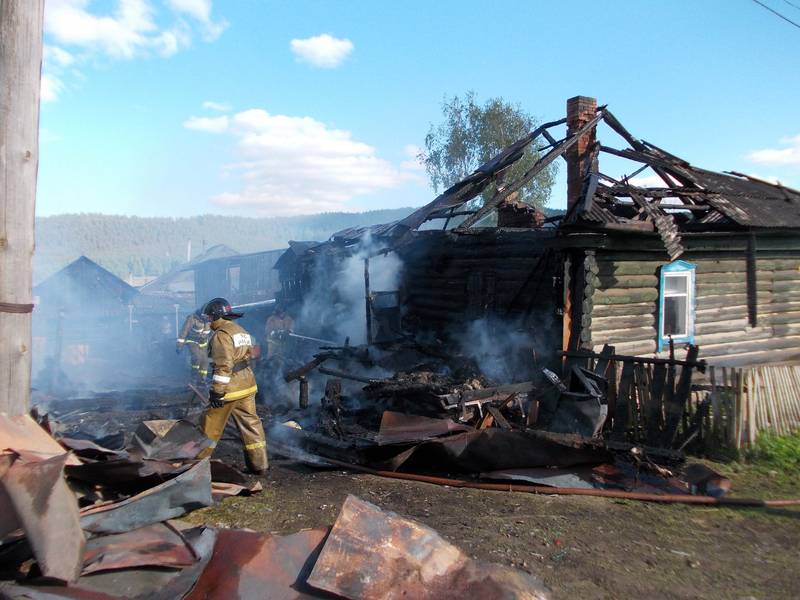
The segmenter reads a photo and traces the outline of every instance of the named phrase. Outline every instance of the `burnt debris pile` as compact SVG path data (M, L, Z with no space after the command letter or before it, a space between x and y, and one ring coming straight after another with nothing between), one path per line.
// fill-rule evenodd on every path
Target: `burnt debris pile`
M318 403L300 397L300 407L274 417L269 446L275 452L309 463L359 467L383 471L442 476L463 476L476 481L508 480L546 485L684 494L701 491L694 483L698 467L692 467L692 477L680 477L685 470L683 449L696 437L706 405L695 406L689 401L693 373L705 370L705 364L697 359L697 347L689 347L686 359L653 358L618 355L610 345L597 354L585 351L563 353L563 363L552 369L539 367L530 380L508 383L495 381L483 374L476 361L448 353L444 348L424 349L413 343L396 343L382 349L374 346L327 348L302 367L286 374L287 382L317 376L315 389L325 389ZM387 364L399 368L394 374L386 374ZM725 484L714 491L724 493Z
M549 597L549 591L532 575L501 565L477 563L429 528L349 495L333 528L306 530L286 536L186 524L178 519L186 513L212 504L216 497L259 491L260 483L247 482L239 472L223 463L195 458L210 442L189 422L170 420L143 421L127 445L123 434L93 440L88 433L66 437L58 433L62 428L45 417L39 425L31 417L1 417L0 424L0 597L18 599L47 598L98 599L161 598L165 599L298 598L386 598L393 597L440 598L445 590L459 590L464 598L502 597L523 600ZM425 558L436 555L437 569L430 569Z

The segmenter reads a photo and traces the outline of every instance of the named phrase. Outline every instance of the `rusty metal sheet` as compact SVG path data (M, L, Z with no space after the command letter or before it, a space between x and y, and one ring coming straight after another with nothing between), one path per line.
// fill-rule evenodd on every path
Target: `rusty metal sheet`
M281 536L238 530L223 529L218 531L218 538L212 559L186 600L230 600L258 598L268 598L272 600L299 600L309 598L330 598L327 594L316 592L304 583L321 549L330 528L323 528L303 531L291 535Z
M410 451L400 455L392 466L407 471L485 472L499 470L551 466L556 467L569 467L577 465L598 464L612 460L610 453L595 445L587 444L572 444L522 431L492 428L458 434L444 438L423 442Z
M379 444L391 444L407 442L418 442L457 432L461 432L474 430L474 428L456 423L450 419L444 419L413 415L391 411L384 411L382 417L378 434L374 440Z
M193 510L211 505L213 501L211 494L211 473L208 459L203 459L185 472L166 482L121 502L96 508L91 508L81 511L81 525L84 530L94 533L121 533L159 522L178 517Z
M198 559L196 563L180 570L147 567L115 570L84 575L74 584L69 586L19 585L6 582L0 583L0 598L7 598L17 600L144 600L174 600L184 598L195 584L211 558L215 544L216 534L215 529L199 527L184 532Z
M219 501L227 497L243 495L246 496L254 494L263 490L262 484L258 481L245 485L212 481L212 496L215 501Z
M64 466L70 456L62 453L43 460L29 462L19 458L11 464L0 481L8 501L27 537L42 573L46 576L65 581L74 581L79 576L84 545L84 537L79 521L77 499L68 487L63 476Z
M83 557L83 575L100 571L147 566L173 567L177 568L194 564L198 560L192 548L187 542L184 535L166 523L159 523L120 534L95 537L87 542Z
M9 416L4 414L0 414L0 451L10 450L24 457L29 461L46 459L56 456L66 454L66 450L59 445L57 441L28 415ZM66 460L66 465L79 465L82 461L69 454Z
M645 470L623 460L618 460L613 464L609 463L593 466L580 466L569 468L552 468L510 469L480 474L482 478L493 480L507 480L556 487L590 489L620 489L632 492L663 494L690 494L690 489L687 483L675 477L663 476Z
M572 488L593 489L597 487L594 483L592 477L592 469L588 467L578 467L570 469L556 469L539 467L541 468L512 469L488 472L480 475L481 479L511 481L523 482L556 487Z
M441 537L434 530L352 496L348 496L307 581L313 587L354 600L374 600L458 598L462 600L497 598L512 600L529 600L550 598L549 590L535 577L527 573L492 563L478 563Z
M29 586L21 585L6 581L7 582L0 582L0 597L3 600L121 600L121 596L116 596L105 593L71 587L47 586Z
M201 451L213 445L212 440L208 439L196 425L184 420L154 420L142 422L136 431L130 445L130 453L149 459L172 460L187 460L195 459Z
M75 466L68 466L65 470L67 476L70 480L77 481L92 485L99 485L104 488L127 494L136 494L156 486L188 470L190 466L176 466L172 463L164 461L146 460L141 460L129 458L118 458Z
M60 437L58 440L60 444L73 451L80 456L93 459L104 459L108 457L127 457L128 453L124 450L115 450L101 446L101 445L91 440L65 437Z

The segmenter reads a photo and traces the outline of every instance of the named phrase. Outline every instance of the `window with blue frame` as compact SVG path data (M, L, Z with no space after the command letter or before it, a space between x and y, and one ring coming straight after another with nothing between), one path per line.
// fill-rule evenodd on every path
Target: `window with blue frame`
M678 260L662 267L660 271L658 352L668 347L670 336L677 343L693 343L695 330L695 265L682 260Z

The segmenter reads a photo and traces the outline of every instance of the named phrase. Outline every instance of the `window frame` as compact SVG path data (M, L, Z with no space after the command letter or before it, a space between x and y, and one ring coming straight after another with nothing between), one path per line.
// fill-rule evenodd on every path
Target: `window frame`
M660 267L659 280L657 347L657 351L660 352L669 347L669 336L664 334L665 318L664 319L665 298L683 296L684 294L667 294L665 290L665 281L668 276L681 275L687 279L687 286L686 295L687 299L686 324L686 335L672 336L673 341L677 343L694 343L695 338L696 302L696 265L682 260L678 260Z

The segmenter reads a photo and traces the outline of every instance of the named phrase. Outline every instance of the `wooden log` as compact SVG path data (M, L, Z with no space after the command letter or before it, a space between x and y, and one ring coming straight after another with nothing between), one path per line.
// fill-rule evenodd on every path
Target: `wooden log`
M606 340L601 344L594 346L592 351L599 352L602 348L603 344L607 343L615 346L616 350L619 355L638 356L643 356L655 354L656 350L656 341L653 339L646 341L623 342L616 340Z
M31 369L32 260L34 249L34 213L39 155L38 139L44 0L0 0L0 191L0 305L0 411L13 415L26 414L29 409Z
M796 347L788 347L768 350L744 352L740 354L733 354L717 356L706 356L704 353L704 358L710 364L720 366L737 367L763 363L790 362L800 360L800 348Z
M638 327L647 327L652 330L656 324L656 318L654 313L650 313L642 315L609 317L601 317L593 316L592 323L593 330L596 332L604 331L625 330Z
M611 330L599 329L593 325L592 329L596 343L612 343L619 340L625 340L630 342L639 341L647 341L653 339L656 334L654 324L643 327L634 327Z
M800 353L800 335L775 337L759 335L755 341L745 341L745 339L727 341L713 345L707 345L703 346L703 357L708 360L710 358L761 352L769 350L788 349L793 348ZM721 364L718 360L714 364Z
M658 288L659 284L659 280L658 276L649 274L645 275L608 275L600 274L598 277L598 289L603 290L624 288L626 289L651 288Z
M642 315L649 315L654 316L657 309L653 302L645 302L641 303L622 305L594 305L593 318L620 317L624 317Z
M593 298L595 305L616 304L633 304L650 301L656 302L658 298L658 289L654 288L643 288L641 289L615 289L602 291L597 290Z

